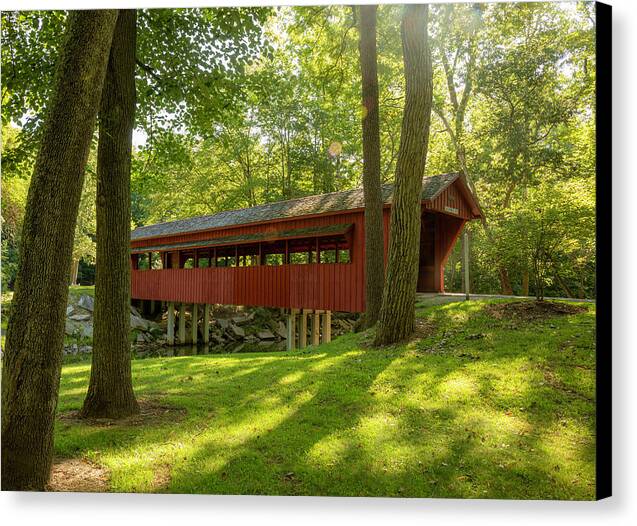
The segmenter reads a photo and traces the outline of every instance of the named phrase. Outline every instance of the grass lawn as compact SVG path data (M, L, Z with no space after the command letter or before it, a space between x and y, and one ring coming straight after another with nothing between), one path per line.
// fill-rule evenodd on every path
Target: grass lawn
M88 295L94 297L94 285L87 286L77 285L69 286L69 296L78 297L82 295Z
M67 415L81 407L89 376L89 363L67 365L63 368L55 436L57 458L85 458L110 472L109 489L115 491L238 494L554 499L593 499L595 439L595 306L585 305L586 312L537 320L496 319L485 310L492 301L472 301L418 308L418 316L426 319L431 334L408 344L377 350L364 347L369 334L349 334L323 346L290 353L203 355L133 361L134 386L139 399L149 407L163 407L135 425L103 422L81 423Z

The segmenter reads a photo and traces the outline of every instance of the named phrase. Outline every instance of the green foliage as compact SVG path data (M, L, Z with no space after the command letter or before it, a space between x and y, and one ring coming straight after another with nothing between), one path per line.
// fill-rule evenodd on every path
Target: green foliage
M439 66L436 98L439 108L436 115L450 136L455 134L466 155L466 163L492 233L490 238L480 224L471 225L472 291L493 292L500 289L496 261L506 265L515 293L524 292L524 279L532 270L526 226L535 230L552 214L558 231L567 234L568 242L585 248L570 256L560 251L552 256L551 275L541 280L549 295L594 296L594 220L576 223L581 217L594 218L593 194L595 166L594 112L594 18L586 4L571 4L522 3L483 5L477 26L464 23L472 8L468 6L453 8L449 16L450 29L441 28L435 33L440 54L445 52L459 100L469 84L473 88L462 123L453 121L458 114L450 97L444 68ZM459 290L461 281L458 270L459 254L458 249L451 256L446 274L453 282L450 290ZM455 152L456 145L451 137L442 146ZM461 167L451 154L447 167L453 169ZM444 157L433 153L430 159L436 162ZM552 211L564 210L556 216ZM541 219L536 213L543 209Z
M533 277L535 291L537 299L543 299L546 287L550 287L554 290L563 290L561 295L568 296L576 295L566 286L567 281L578 283L578 295L583 296L586 288L595 284L585 282L594 272L594 268L586 268L594 258L594 239L590 234L595 230L595 198L590 185L577 179L555 185L555 181L544 181L536 187L529 190L526 201L522 204L517 204L508 211L499 232L496 250L501 251L499 255L512 269L521 262L528 263Z
M362 171L360 76L357 45L356 10L349 6L329 6L234 9L143 9L139 15L137 85L138 99L137 132L146 140L136 148L133 159L132 192L133 226L205 214L299 196L347 189L359 185ZM496 262L505 264L515 293L525 292L525 281L532 270L527 227L534 232L542 222L535 210L562 210L558 230L567 237L553 255L549 274L543 280L546 295L595 296L595 254L592 200L595 170L594 82L595 78L595 24L593 4L583 2L570 4L528 3L433 5L430 26L434 63L434 110L426 174L468 170L492 232L490 238L478 222L470 224L473 292L498 292L500 285ZM3 283L10 284L19 236L22 179L28 180L33 164L32 153L46 100L65 13L60 11L2 12L3 222ZM380 5L378 12L378 33L382 178L392 181L399 142L404 92L400 35L400 5ZM76 240L87 261L91 261L92 226L89 178ZM460 254L456 246L446 266L447 290L461 289Z

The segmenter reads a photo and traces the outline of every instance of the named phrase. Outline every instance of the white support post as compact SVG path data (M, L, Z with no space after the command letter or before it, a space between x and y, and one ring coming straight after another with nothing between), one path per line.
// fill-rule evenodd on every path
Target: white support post
M315 311L312 315L311 343L314 346L318 346L320 342L320 311Z
M463 261L464 273L464 279L465 297L466 301L470 299L470 292L469 259L469 238L468 233L466 227L463 234L463 255L464 263Z
M197 345L198 329L198 304L193 304L192 308L191 331L191 335L192 345Z
M184 345L186 340L185 323L185 304L180 302L179 307L179 319L178 334L178 338L179 344Z
M327 310L323 315L323 326L322 343L329 343L331 340L331 311Z
M307 347L307 329L308 325L307 323L308 319L307 314L307 310L303 309L300 314L299 335L299 348L303 349Z
M287 325L287 350L291 351L296 348L296 313L299 311L296 309L291 309L291 310L288 316Z
M167 307L167 342L170 346L174 345L175 341L174 333L175 325L175 321L174 302L168 302Z
M205 303L204 308L203 328L202 326L203 333L203 340L205 344L209 344L210 322L210 305Z

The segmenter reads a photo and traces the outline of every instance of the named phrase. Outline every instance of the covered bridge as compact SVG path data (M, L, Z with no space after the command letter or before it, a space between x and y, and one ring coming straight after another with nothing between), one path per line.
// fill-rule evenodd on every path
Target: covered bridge
M362 312L365 308L365 291L364 200L362 187L352 190L306 197L137 228L131 233L132 299L169 302L171 314L174 303L196 305L219 304L276 307L307 312ZM424 177L422 187L422 217L418 290L424 292L444 292L444 264L466 221L480 217L479 207L463 177L455 173ZM378 257L387 257L390 213L393 185L383 185L385 249Z

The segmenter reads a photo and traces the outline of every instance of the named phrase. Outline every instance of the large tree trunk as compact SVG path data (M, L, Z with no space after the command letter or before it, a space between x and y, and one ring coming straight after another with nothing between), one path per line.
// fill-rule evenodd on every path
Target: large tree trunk
M432 68L427 36L428 5L406 5L404 11L401 28L406 86L404 110L391 215L391 227L387 276L375 342L378 345L393 343L405 339L413 332L415 316L415 297L417 284L421 212L422 179L426 161L432 102Z
M2 490L43 490L49 478L53 448L53 430L60 376L69 278L75 229L86 164L100 99L117 12L113 10L71 11L68 21L68 27L58 64L40 146L29 190L23 227L19 267L8 328L2 375Z
M139 408L133 392L129 335L130 327L130 264L129 255L130 233L130 176L132 137L135 109L136 10L120 10L113 38L99 116L100 124L97 166L96 231L97 242L93 349L91 374L88 392L81 412L83 417L97 417L118 418L138 413Z
M362 100L364 111L362 122L363 156L363 182L365 205L365 252L366 288L366 310L363 321L364 326L371 327L377 323L382 302L384 275L383 210L380 169L379 96L377 69L376 26L376 5L360 6L360 40L359 45L362 79Z

